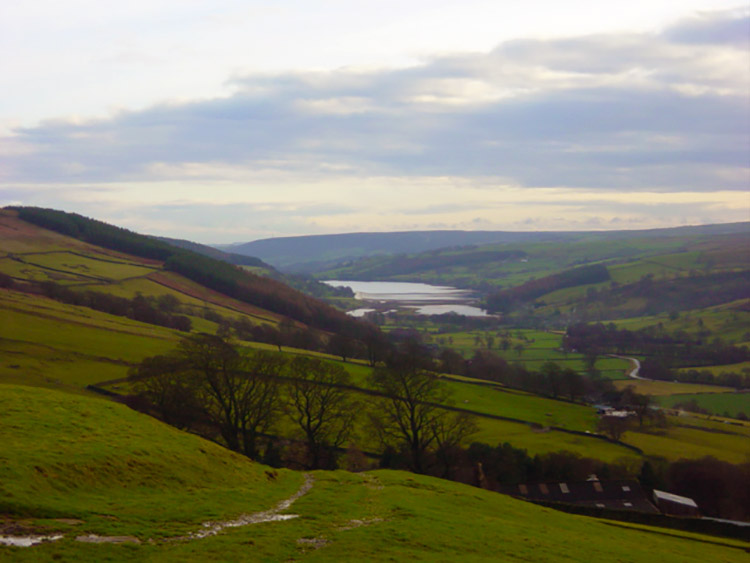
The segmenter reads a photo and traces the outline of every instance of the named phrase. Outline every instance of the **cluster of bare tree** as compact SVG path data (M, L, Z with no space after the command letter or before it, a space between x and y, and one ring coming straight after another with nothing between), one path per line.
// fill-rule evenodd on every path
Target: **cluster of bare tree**
M468 416L444 409L450 402L444 382L405 356L396 358L386 367L378 367L369 379L367 388L353 387L349 374L340 364L306 356L289 356L267 351L242 352L224 337L200 333L183 339L173 353L147 358L130 373L142 409L152 411L172 425L217 438L229 448L254 458L260 458L263 444L267 461L271 451L277 452L279 443L271 434L276 432L304 446L304 455L293 460L309 468L335 468L338 451L358 441L356 429L366 430L368 447L379 446L408 452L409 465L414 471L425 472L427 458L448 461L451 450L475 430L474 422Z
M428 461L437 461L443 466L446 473L450 472L454 452L464 439L477 431L475 420L464 413L451 412L444 407L451 405L450 393L445 384L428 371L422 368L409 357L405 356L392 361L389 367L376 368L369 379L370 386L379 391L380 396L370 413L370 424L382 444L396 451L405 450L408 455L408 465L414 471L422 473L427 470Z

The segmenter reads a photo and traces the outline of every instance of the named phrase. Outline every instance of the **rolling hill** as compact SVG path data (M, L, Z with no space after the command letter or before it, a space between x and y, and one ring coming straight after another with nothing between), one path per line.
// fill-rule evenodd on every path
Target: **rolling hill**
M370 233L355 233L271 238L244 243L216 246L223 250L244 255L257 257L285 271L308 272L320 272L334 268L341 263L355 261L360 258L384 257L402 254L416 254L442 249L455 249L468 246L503 245L498 249L503 251L505 246L538 243L559 243L568 244L588 240L611 241L624 241L636 238L650 238L747 233L748 224L736 223L730 224L695 226L637 231L541 232L475 231L425 231Z
M346 332L352 336L358 333L358 323L340 311L281 282L265 276L259 276L223 260L187 249L175 246L156 239L78 215L49 209L21 207L4 209L3 218L8 232L23 232L24 228L11 223L18 219L95 246L150 262L153 272L142 275L168 285L174 274L241 302L325 331L334 332ZM106 277L97 278L83 273L72 274L52 265L36 265L48 269L52 268L69 275L77 275L79 282L86 278L102 282L109 281ZM24 262L32 253L20 255L9 247L4 260L11 262ZM34 281L12 273L8 274L22 282Z
M105 560L119 561L252 560L494 560L498 557L556 561L573 556L638 561L657 548L681 562L708 558L730 562L749 546L743 542L566 514L453 482L391 470L356 473L337 471L296 472L263 466L206 440L175 429L114 401L132 393L127 371L145 358L173 351L186 333L216 333L224 322L290 329L290 317L199 283L200 278L167 266L173 255L141 256L147 252L176 252L135 238L146 247L135 254L96 243L123 244L123 234L96 223L78 222L75 238L22 220L14 210L0 213L0 275L11 284L0 291L0 535L63 535L61 539L28 548L0 547L0 561ZM586 405L543 397L489 382L447 375L442 378L453 399L441 407L461 410L477 422L477 432L469 439L494 444L503 441L539 457L562 450L636 470L647 459L713 456L736 464L745 460L749 427L675 416L669 428L627 432L619 444L594 435L595 413ZM284 345L285 357L309 355L343 367L350 373L349 391L364 409L376 399L367 379L372 369L363 362L344 362L330 355ZM135 314L134 304L188 317L192 326L187 330L156 324ZM350 455L378 448L377 440L361 416ZM112 303L127 303L124 315L91 306L103 295ZM180 259L222 270L227 264L186 253ZM87 297L78 303L48 296L50 288ZM276 344L242 340L242 350L277 350ZM273 431L290 439L295 436L288 422L280 422ZM322 338L331 333L317 328Z
M467 288L510 288L531 280L580 266L601 263L617 270L616 282L636 281L645 275L666 276L680 271L747 268L750 236L750 223L689 228L666 229L655 231L625 231L567 234L567 240L479 245L468 248L444 248L426 252L399 255L366 257L315 273L319 279L417 281Z

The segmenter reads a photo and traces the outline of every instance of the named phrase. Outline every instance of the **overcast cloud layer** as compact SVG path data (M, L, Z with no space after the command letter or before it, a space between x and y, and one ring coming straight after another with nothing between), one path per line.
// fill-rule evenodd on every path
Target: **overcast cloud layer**
M148 232L217 243L283 234L443 228L526 229L641 228L696 223L750 220L750 20L747 9L698 14L679 21L657 33L608 33L565 38L505 41L489 52L435 56L405 68L370 70L344 69L239 75L231 78L232 95L218 98L167 103L93 120L53 119L15 130L0 141L0 202L66 208Z

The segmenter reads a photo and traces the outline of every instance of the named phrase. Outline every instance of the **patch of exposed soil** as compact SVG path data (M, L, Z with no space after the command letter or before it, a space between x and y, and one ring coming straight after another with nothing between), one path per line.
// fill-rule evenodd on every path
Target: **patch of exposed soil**
M296 543L305 551L317 550L323 547L329 543L325 538L321 537L316 537L314 538L299 538Z
M71 518L55 518L54 521L61 524L70 525L78 525L83 523L84 521L79 519Z
M140 544L141 540L133 536L100 536L93 534L76 536L76 541L87 543L97 543L95 544L108 543L118 544L129 543Z
M383 519L378 517L372 517L374 518L359 519L355 519L351 520L344 525L338 528L339 531L344 531L372 525L383 521Z

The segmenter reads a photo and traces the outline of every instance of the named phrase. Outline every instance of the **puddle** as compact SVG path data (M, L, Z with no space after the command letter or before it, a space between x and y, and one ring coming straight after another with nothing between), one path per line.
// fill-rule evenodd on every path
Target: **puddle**
M59 540L65 536L59 535L41 536L37 535L19 536L8 536L0 535L0 545L23 547L29 547L37 544Z

